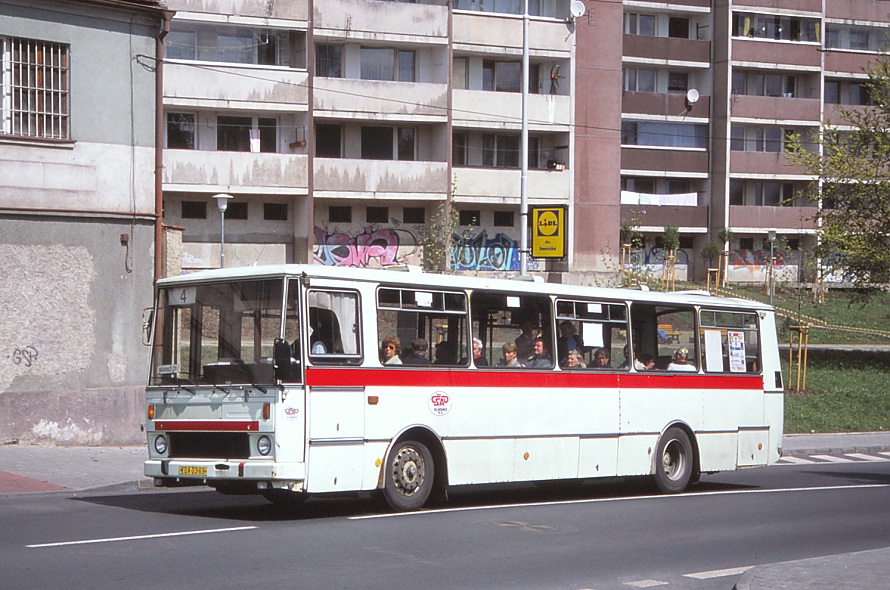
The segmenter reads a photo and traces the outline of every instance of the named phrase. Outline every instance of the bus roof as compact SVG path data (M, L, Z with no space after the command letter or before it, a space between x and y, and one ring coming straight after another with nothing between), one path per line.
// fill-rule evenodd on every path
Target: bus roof
M267 278L302 277L325 279L335 279L376 283L383 282L392 285L449 289L486 289L552 295L661 303L712 306L742 307L747 309L772 310L769 305L751 300L713 296L704 291L657 292L611 287L602 287L552 283L520 278L499 278L457 275L447 275L424 272L416 267L395 267L391 269L374 269L303 264L282 264L278 265L250 266L206 270L160 279L157 283L159 287L228 281Z

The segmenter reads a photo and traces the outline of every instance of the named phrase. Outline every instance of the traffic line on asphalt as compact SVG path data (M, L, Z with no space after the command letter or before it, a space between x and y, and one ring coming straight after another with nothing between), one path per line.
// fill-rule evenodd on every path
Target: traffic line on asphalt
M812 455L812 457L818 459L822 461L833 463L851 463L856 461L844 457L829 455Z
M890 484L859 484L855 485L821 486L794 488L762 489L729 490L705 492L693 492L665 495L661 494L604 498L595 498L507 504L472 506L423 510L412 512L405 512L363 515L347 517L348 520L364 520L390 518L415 517L454 512L463 512L547 506L573 505L628 501L654 500L669 501L676 501L689 498L711 496L787 493L823 491L839 491L884 488L890 488ZM846 461L851 463L857 461Z
M688 574L684 574L685 577L702 580L732 576L739 576L755 566L743 566L745 567L740 567L716 570Z
M660 586L669 585L669 582L660 581L654 580L638 580L640 581L628 582L624 583L625 585L637 588L648 588Z
M243 527L236 527L216 529L212 529L143 535L83 540L40 544L26 545L26 548L42 548L115 542L184 536L216 533L233 532L256 529L256 526L247 526Z
M778 460L776 464L783 465L808 464L814 464L818 462L795 456L786 456Z
M857 459L864 461L873 462L885 462L890 461L890 458L879 457L877 456L859 453L850 453L845 455L845 456Z

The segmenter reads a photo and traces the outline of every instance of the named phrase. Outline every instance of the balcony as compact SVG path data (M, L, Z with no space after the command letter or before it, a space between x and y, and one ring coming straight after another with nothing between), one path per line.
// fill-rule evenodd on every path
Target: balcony
M699 177L706 177L708 173L708 152L699 150L685 150L662 148L644 148L622 147L621 152L621 167L622 173L633 171L650 171L662 173L675 173L685 175L693 175Z
M731 115L735 118L760 119L779 122L788 121L811 121L816 125L820 120L820 101L816 99L807 99L803 98L736 95L733 98Z
M236 16L242 19L251 18L263 19L263 23L272 20L295 20L304 23L308 22L308 0L290 0L286 2L257 2L253 0L167 0L165 4L168 8L179 12L208 14L218 19L220 15L227 16Z
M814 207L788 207L766 206L742 206L734 205L729 207L729 226L734 230L750 229L755 230L759 229L766 230L770 229L787 230L798 232L804 231L808 232L816 229L815 217L818 210Z
M825 18L843 19L847 21L868 21L877 23L886 22L887 16L887 6L885 0L826 0L825 5ZM820 7L816 7L816 12L820 11Z
M486 52L498 55L507 55L522 56L523 35L522 30L523 19L517 16L491 13L453 12L453 44L455 52ZM530 53L539 56L544 55L560 59L570 58L574 42L573 27L565 22L548 20L530 19L528 40Z
M383 199L389 198L402 199L444 199L449 192L451 183L447 173L447 163L434 161L407 161L319 158L314 159L314 193L316 197L337 197Z
M308 194L308 156L272 153L226 152L210 152L206 151L165 149L163 153L164 166L163 173L163 190L186 192L223 192L237 194Z
M625 58L641 58L657 60L664 63L691 62L698 62L703 67L708 67L710 60L710 42L699 40L635 35L623 35L623 54Z
M368 2L364 0L325 0L314 4L314 35L318 38L332 37L342 41L351 39L390 43L405 42L429 44L435 42L447 45L448 33L448 8L444 6L395 2Z
M168 106L187 107L195 109L282 112L308 112L308 75L306 71L279 67L247 66L224 63L184 62L164 62L164 104Z
M313 98L315 116L381 121L385 120L446 123L447 119L447 84L433 84L377 81L316 77L314 81L315 87Z
M521 126L521 105L522 95L517 93L465 90L453 90L453 122L455 126L484 127L495 129L509 129L518 130ZM569 132L572 120L571 97L547 94L530 94L528 104L529 129L534 131L561 132Z
M793 69L808 69L815 72L821 68L821 48L819 44L815 43L787 42L770 40L735 38L732 41L732 59L733 65L744 63L755 63L784 70Z
M741 175L756 175L760 176L767 175L777 177L790 176L813 178L803 166L792 166L787 156L780 152L761 152L731 151L730 173Z
M824 54L825 56L825 70L826 74L845 74L851 77L862 77L865 69L873 62L877 56L873 53L830 50L826 50Z
M621 205L621 221L644 227L663 227L669 225L673 225L679 228L693 228L708 229L708 206L685 206Z
M466 202L520 204L521 172L517 169L489 168L453 168L455 183L455 200ZM528 197L530 202L538 203L557 204L568 203L572 195L573 174L568 170L557 171L543 170L528 170Z
M622 99L622 112L627 113L653 115L676 116L685 114L690 117L708 117L710 112L710 97L702 96L687 113L685 94L669 93L634 92L624 92Z

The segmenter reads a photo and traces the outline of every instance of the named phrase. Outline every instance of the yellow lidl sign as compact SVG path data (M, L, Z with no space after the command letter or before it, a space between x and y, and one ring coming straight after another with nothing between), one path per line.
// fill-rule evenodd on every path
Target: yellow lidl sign
M532 256L536 258L564 258L566 254L566 210L562 207L532 207L531 211L532 227Z

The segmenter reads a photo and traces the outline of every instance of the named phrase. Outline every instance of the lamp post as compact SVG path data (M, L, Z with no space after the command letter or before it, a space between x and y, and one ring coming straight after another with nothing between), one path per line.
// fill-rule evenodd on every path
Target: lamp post
M225 255L224 251L225 245L225 214L228 204L228 200L234 198L230 195L226 194L218 194L213 197L217 201L217 205L221 215L221 227L220 250L220 268L225 268Z
M769 304L773 306L774 280L774 270L775 266L774 249L774 245L776 238L776 230L769 230L768 237L770 243L769 278Z

